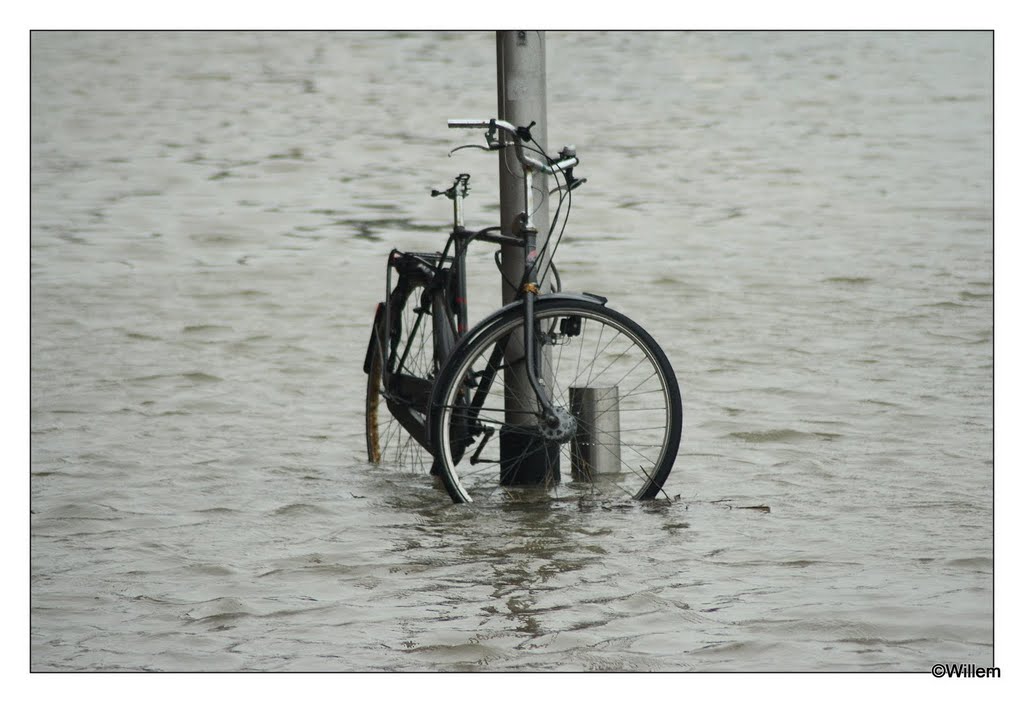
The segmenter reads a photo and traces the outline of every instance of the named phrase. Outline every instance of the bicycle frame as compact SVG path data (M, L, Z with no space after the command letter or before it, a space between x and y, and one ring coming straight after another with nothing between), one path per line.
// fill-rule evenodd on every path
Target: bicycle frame
M387 405L392 414L417 442L429 450L426 418L430 387L424 380L403 373L404 364L417 329L426 313L426 307L420 302L413 330L407 337L406 349L399 349L397 330L393 329L393 296L403 283L411 287L422 284L433 319L434 360L438 370L450 355L456 343L468 330L468 298L466 272L466 256L470 242L477 240L498 244L522 244L521 240L494 233L494 227L478 231L467 230L462 222L462 198L465 193L460 189L454 196L455 224L441 253L418 253L393 250L389 254L386 272L386 297L381 311L383 319L376 324L383 328L377 346L386 355L382 360L382 377ZM475 395L478 408L489 391L498 368L495 364L495 372L488 375L479 386ZM398 271L398 282L393 285L392 271Z
M367 355L366 440L369 462L399 466L417 475L429 468L455 503L472 503L476 498L516 499L516 486L556 489L571 466L570 496L594 494L650 499L661 493L681 440L682 409L678 383L663 350L642 326L608 306L604 297L561 293L561 282L552 260L562 240L574 188L586 181L572 175L578 160L573 146L565 146L554 158L532 140L529 127L493 120L449 120L449 127L483 128L488 150L513 149L522 169L502 158L502 226L470 231L465 227L463 205L470 177L462 173L448 190L432 192L452 199L453 224L442 251L434 253L391 251L387 260L385 300L379 303ZM507 303L470 326L467 278L468 247L477 240L504 245L493 257L504 279L503 298ZM533 223L531 214L547 193L532 193L543 174L553 175L559 204L549 222ZM515 193L516 207L507 207L509 190ZM510 189L509 174L517 181Z
M500 130L510 136L523 172L525 195L516 236L494 234L494 228L471 232L464 227L463 199L468 192L469 174L460 174L448 191L432 191L432 196L445 195L453 201L453 227L442 254L403 253L393 249L388 260L383 340L378 340L380 348L389 350L382 371L386 399L389 409L415 440L430 450L426 429L428 409L425 403L416 408L423 419L414 416L410 397L401 398L402 402L391 396L397 390L405 390L413 401L429 395L428 380L402 376L402 367L409 351L408 347L395 364L398 351L392 329L392 268L399 269L399 282L405 277L419 277L430 300L430 309L433 316L434 360L436 373L450 355L457 341L468 332L468 302L466 278L466 253L470 242L476 239L501 244L510 244L524 247L527 266L517 297L522 299L523 331L527 379L543 412L544 421L554 426L559 422L556 409L540 377L541 369L540 340L535 337L534 299L540 291L535 279L537 231L532 222L534 172L552 173L569 172L578 162L574 150L563 149L561 161L545 163L523 154L522 139L529 141L529 127L517 128L506 122L492 119L487 121L467 120L451 120L448 127L486 127L489 149L505 146L494 139L495 131ZM484 382L474 392L470 407L480 408L501 365L504 350L496 348L483 378ZM422 320L425 306L420 306L409 344Z

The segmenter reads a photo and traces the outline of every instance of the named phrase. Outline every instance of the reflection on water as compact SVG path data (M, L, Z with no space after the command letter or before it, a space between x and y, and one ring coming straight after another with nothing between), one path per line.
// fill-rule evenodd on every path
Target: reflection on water
M429 481L365 463L362 361L390 247L425 250L441 246L450 212L428 193L458 172L474 173L467 223L483 227L497 220L497 164L474 149L456 153L446 119L494 113L493 36L487 33L34 33L32 37L32 479L32 666L34 670L658 671L787 670L923 671L937 661L992 663L992 44L985 33L548 33L550 144L575 143L588 184L576 192L558 263L566 290L594 290L647 327L669 355L682 387L687 426L666 500L646 504L520 498L489 506L455 506ZM471 314L479 320L501 300L491 251L470 252Z

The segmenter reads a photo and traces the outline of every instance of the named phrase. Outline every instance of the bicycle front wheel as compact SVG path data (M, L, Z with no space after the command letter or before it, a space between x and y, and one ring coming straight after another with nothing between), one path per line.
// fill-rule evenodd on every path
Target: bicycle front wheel
M545 422L535 396L525 381L521 309L511 309L488 324L466 346L458 348L438 379L431 412L431 440L445 486L455 502L521 498L543 493L557 497L600 497L647 499L659 496L673 465L681 437L683 412L678 384L668 359L652 337L637 323L596 301L562 296L540 296L535 304L537 354L545 384L561 419L558 428Z

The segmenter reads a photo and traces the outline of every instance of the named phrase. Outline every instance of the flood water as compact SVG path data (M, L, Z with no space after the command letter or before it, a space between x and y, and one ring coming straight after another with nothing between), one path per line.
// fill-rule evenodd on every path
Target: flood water
M428 195L463 170L473 174L468 224L496 224L498 167L493 154L453 148L476 137L446 129L450 117L492 117L496 110L494 35L489 33L33 33L31 45L31 666L34 671L926 671L937 662L993 665L993 330L992 35L987 33L547 33L549 145L576 144L588 183L577 191L558 259L565 289L599 292L649 330L668 353L682 387L686 421L679 456L666 488L674 501L589 507L559 502L457 507L428 480L370 466L365 457L363 356L390 248L439 248L449 221L448 202ZM485 246L471 255L474 317L494 309L500 284Z

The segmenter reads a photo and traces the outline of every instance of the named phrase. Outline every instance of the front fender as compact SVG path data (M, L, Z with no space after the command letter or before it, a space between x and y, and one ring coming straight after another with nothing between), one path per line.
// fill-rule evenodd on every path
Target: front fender
M491 313L476 324L461 337L441 369L448 365L448 361L457 356L460 351L472 343L478 337L487 330L494 321L514 310L519 310L524 303L522 299L518 299ZM538 296L537 301L542 301L546 304L562 300L573 301L597 302L604 306L607 302L607 298L598 295L586 293L573 293L559 292Z
M477 323L460 338L442 366L437 376L438 380L447 378L449 367L455 359L460 359L463 355L463 351L480 337L488 332L492 326L500 319L508 315L517 314L521 317L520 310L524 303L523 299L518 299L496 310ZM542 295L537 298L537 304L548 305L562 301L568 301L607 304L607 298L595 294L558 292ZM442 402L443 389L440 384L435 383L431 396L429 411L431 415ZM432 421L428 418L427 425L429 434Z

